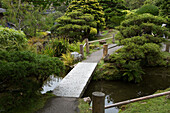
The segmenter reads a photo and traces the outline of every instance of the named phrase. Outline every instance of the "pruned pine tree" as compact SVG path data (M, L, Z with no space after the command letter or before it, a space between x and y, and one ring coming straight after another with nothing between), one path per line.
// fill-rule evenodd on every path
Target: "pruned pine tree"
M116 35L116 39L118 39L123 47L118 50L113 54L110 57L109 65L106 67L109 69L114 70L112 74L113 75L106 75L114 78L115 76L120 79L131 81L139 82L142 80L143 68L143 67L150 66L165 66L167 65L167 61L163 59L166 59L162 53L160 47L162 42L166 41L163 37L163 34L165 37L169 36L169 33L167 28L163 27L161 27L163 23L167 23L166 19L162 18L163 17L154 16L150 14L141 14L128 19L124 20L118 28L120 32Z
M127 9L125 5L125 2L122 0L99 0L100 4L103 8L104 14L105 12L104 18L105 16L106 25L107 27L112 28L115 26L116 26L120 25L121 21L125 20L124 19L125 14L127 13L122 11Z
M97 32L99 35L99 30L104 28L105 26L105 21L104 14L102 6L100 6L98 0L73 0L68 8L68 9L67 13L72 12L74 10L80 10L84 13L82 14L90 14L94 16L94 20L97 24L96 29L97 27Z
M73 10L72 12L68 12L63 16L59 18L56 20L57 24L55 27L56 29L55 28L56 32L60 35L64 35L62 36L68 37L71 42L81 40L85 38L88 38L95 35L97 32L98 31L94 28L96 28L97 24L94 20L94 16L90 14L82 14L84 13L80 10Z

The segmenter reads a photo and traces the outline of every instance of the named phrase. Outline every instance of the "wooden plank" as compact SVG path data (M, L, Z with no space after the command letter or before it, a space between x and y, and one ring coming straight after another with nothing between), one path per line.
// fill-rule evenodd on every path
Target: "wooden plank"
M108 38L98 40L90 41L89 40L89 44L92 43L101 41L111 39L114 37L110 37Z

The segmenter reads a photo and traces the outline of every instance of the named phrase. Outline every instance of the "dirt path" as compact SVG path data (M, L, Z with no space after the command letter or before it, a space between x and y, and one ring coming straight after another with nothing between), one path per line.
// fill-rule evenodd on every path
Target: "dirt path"
M49 99L46 103L44 107L35 113L77 113L79 112L78 105L78 99L76 98L67 98L60 97L56 97Z

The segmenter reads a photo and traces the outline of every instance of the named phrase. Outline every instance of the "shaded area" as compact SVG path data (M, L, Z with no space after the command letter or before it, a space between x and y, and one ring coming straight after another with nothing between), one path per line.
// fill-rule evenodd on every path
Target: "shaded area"
M59 97L56 97L49 99L46 103L44 107L35 113L75 113L79 112L79 110L77 106L78 106L78 102L79 103L77 98L65 98Z

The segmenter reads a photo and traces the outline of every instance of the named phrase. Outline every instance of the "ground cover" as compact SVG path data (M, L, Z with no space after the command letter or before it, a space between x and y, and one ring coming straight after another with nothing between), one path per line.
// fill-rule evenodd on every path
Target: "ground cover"
M89 110L90 107L88 103L84 102L84 100L83 99L79 99L79 106L78 107L80 111L80 113L91 113L91 110Z
M169 113L170 111L169 107L170 105L170 99L165 98L168 96L160 96L162 97L158 97L151 99L145 100L133 103L126 105L127 106L123 105L122 108L126 107L125 108L125 110L121 110L120 113ZM155 93L162 93L160 92L170 91L170 88L168 88L168 89L160 91L159 90Z
M22 105L16 107L7 113L33 113L40 109L44 107L45 104L48 99L53 97L56 96L50 93L46 93L46 94L35 96L37 97L31 98L28 100L29 103Z

